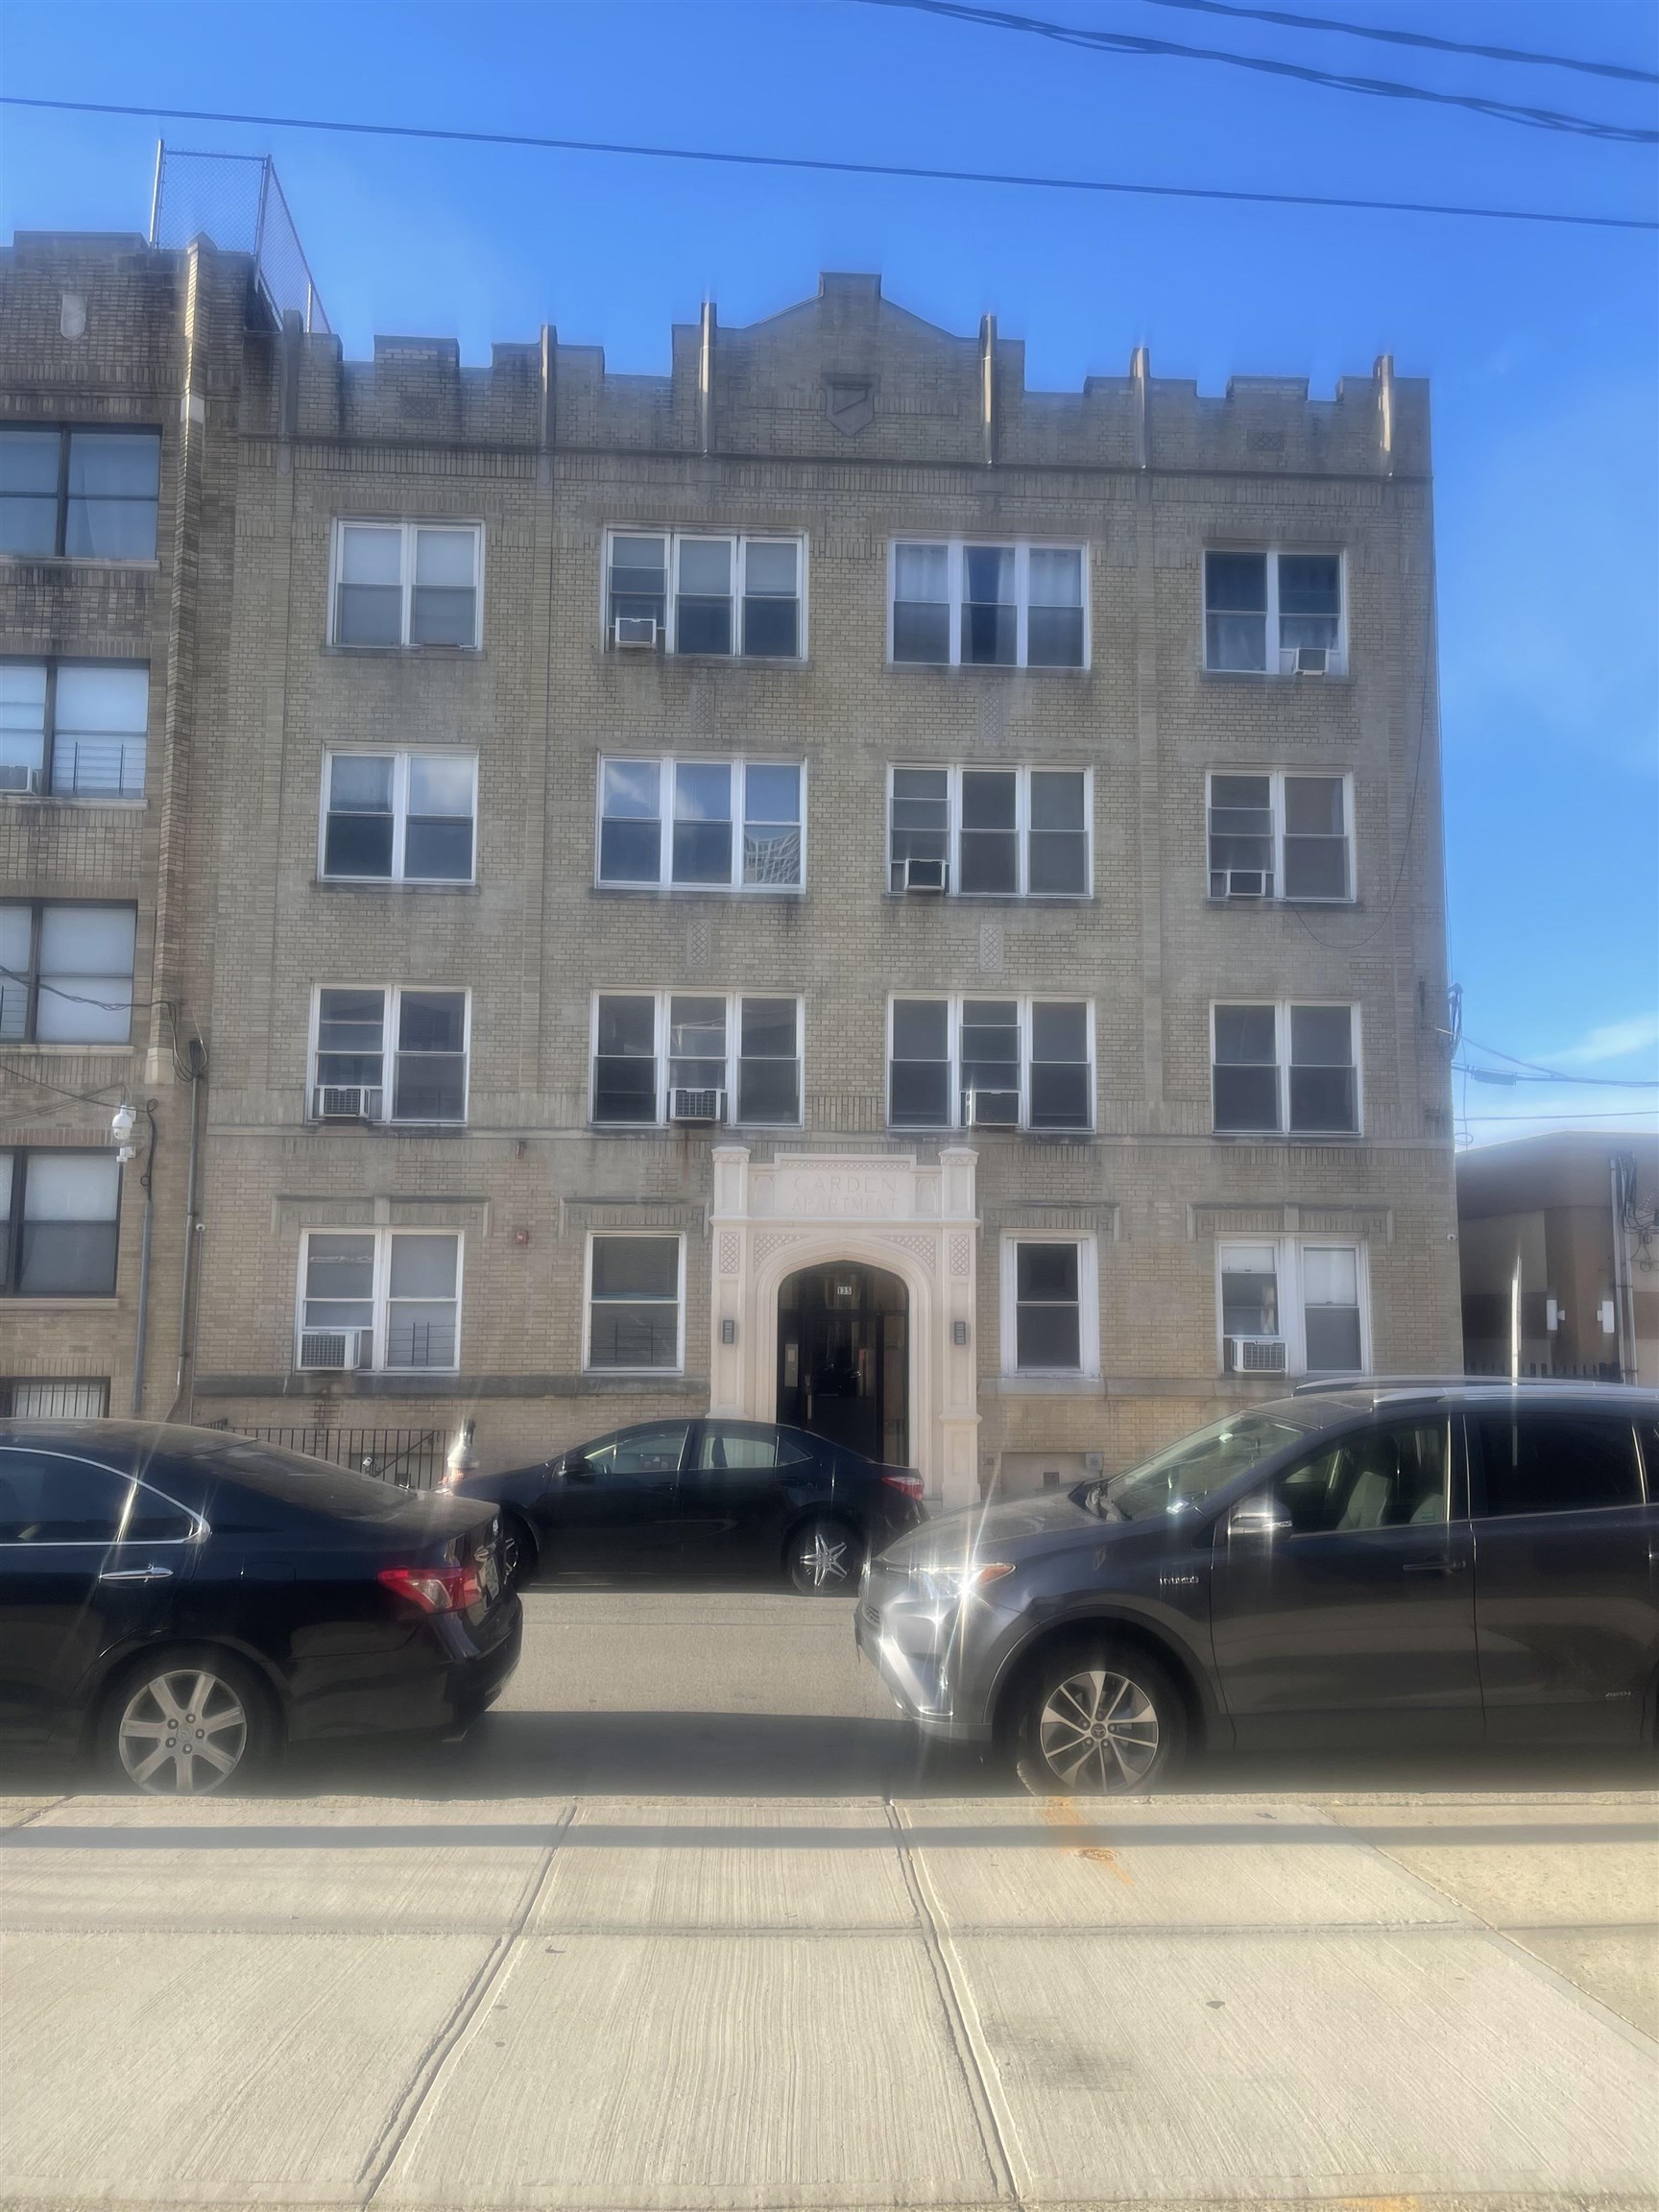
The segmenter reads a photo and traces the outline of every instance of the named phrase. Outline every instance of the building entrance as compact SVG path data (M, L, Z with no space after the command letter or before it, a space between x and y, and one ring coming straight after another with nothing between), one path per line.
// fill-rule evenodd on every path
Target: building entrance
M907 1292L898 1275L858 1263L833 1263L804 1269L785 1278L779 1292L777 1418L890 1465L909 1465L908 1403L909 1360Z

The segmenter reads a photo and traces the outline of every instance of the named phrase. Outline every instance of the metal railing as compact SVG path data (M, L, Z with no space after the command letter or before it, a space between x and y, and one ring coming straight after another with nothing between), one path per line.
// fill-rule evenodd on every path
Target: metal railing
M235 1427L234 1433L297 1452L417 1491L432 1490L441 1479L447 1448L445 1431L437 1430L305 1427Z
M222 251L252 253L259 289L278 324L286 310L298 311L307 331L327 332L331 329L271 157L175 149L158 142L149 237L153 249L180 249L202 235Z

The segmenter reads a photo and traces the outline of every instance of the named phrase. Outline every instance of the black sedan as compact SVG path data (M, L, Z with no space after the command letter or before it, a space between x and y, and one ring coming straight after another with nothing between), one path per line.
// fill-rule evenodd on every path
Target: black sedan
M622 1572L641 1575L786 1576L803 1593L851 1591L866 1558L915 1528L924 1519L922 1478L913 1470L881 1465L798 1428L743 1420L681 1418L636 1424L568 1450L543 1462L510 1472L449 1478L450 1494L495 1503L522 1576L541 1572Z
M0 1425L0 1739L89 1751L115 1780L155 1793L197 1794L252 1775L289 1742L388 1732L447 1734L463 1728L497 1696L517 1661L522 1624L493 1509L442 1496L421 1498L328 1464L215 1431L104 1421Z

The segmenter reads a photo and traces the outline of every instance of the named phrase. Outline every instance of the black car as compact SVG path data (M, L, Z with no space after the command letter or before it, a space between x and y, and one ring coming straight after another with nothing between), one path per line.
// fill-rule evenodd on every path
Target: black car
M153 1792L196 1794L250 1775L288 1742L387 1732L455 1732L496 1697L518 1660L522 1613L504 1567L494 1511L444 1497L419 1497L328 1464L222 1432L150 1423L0 1423L0 1738L90 1751L115 1779Z
M606 1434L538 1464L503 1473L450 1478L450 1494L497 1503L520 1575L571 1571L698 1576L787 1575L796 1589L808 1593L852 1589L867 1556L916 1527L924 1518L922 1478L910 1469L885 1466L797 1428L746 1420L679 1418L637 1424Z
M1048 1498L952 1517L896 1546L870 1567L855 1616L858 1645L921 1731L953 1740L1002 1743L1039 1791L1147 1790L1193 1738L1219 1748L1653 1740L1659 1670L1659 1393L1602 1387L1377 1384L1318 1389L1232 1414L1136 1469Z

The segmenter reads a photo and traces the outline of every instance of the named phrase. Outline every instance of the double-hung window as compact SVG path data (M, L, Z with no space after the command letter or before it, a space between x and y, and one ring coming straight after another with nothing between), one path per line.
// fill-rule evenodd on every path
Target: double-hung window
M1364 1246L1311 1238L1284 1238L1246 1241L1224 1240L1217 1246L1218 1311L1223 1373L1362 1374L1368 1365L1364 1319Z
M158 431L11 426L0 429L0 553L28 557L63 557L110 561L152 561L156 558L161 438Z
M584 1366L591 1372L679 1372L683 1366L685 1240L680 1235L633 1236L594 1234L588 1240Z
M793 762L607 758L600 762L597 881L606 887L681 887L715 890L793 892L804 885L804 768Z
M336 752L325 757L320 857L320 876L330 880L469 883L473 878L477 757L444 753Z
M793 996L664 992L598 994L593 1005L591 1118L597 1124L651 1126L667 1120L691 1123L724 1122L799 1125L802 1115L802 1007Z
M1356 1135L1360 1125L1358 1009L1351 1005L1281 1003L1217 1004L1213 1008L1213 1125L1217 1134Z
M0 1043L124 1046L130 1039L137 912L132 905L34 902L0 905Z
M799 537L701 532L616 530L609 534L606 550L606 637L616 649L655 648L671 654L796 660L804 654L803 594L804 542Z
M930 541L896 541L891 549L889 654L894 662L1045 668L1081 668L1087 665L1086 565L1084 547L1029 544L979 544L953 540Z
M1091 1237L1054 1240L1007 1237L1000 1247L1001 1370L1007 1376L1094 1377L1099 1373L1098 1311L1095 1245Z
M385 1230L344 1232L307 1231L301 1261L297 1363L300 1368L324 1370L453 1371L459 1366L462 1239L458 1233Z
M893 892L943 889L953 896L1087 897L1091 888L1091 776L1083 769L895 767L889 773L889 883Z
M0 792L48 793L64 798L141 798L144 793L148 713L148 670L144 665L110 662L0 661Z
M1214 772L1207 779L1209 891L1212 898L1348 902L1355 898L1352 779L1345 775L1271 771L1247 774Z
M1280 674L1341 674L1345 668L1346 639L1342 556L1338 553L1211 550L1204 559L1205 665L1211 671Z
M21 1150L0 1151L0 1295L49 1297L111 1297L115 1292L120 1168L112 1152Z
M316 1120L408 1123L463 1123L467 1118L469 1004L466 991L397 987L322 987L317 994L311 1096Z
M389 648L419 646L474 649L478 646L483 529L475 524L442 521L340 520L335 524L331 641L334 645Z
M1034 1131L1086 1131L1094 1125L1094 1020L1091 1002L1021 998L994 998L953 997L894 998L890 1009L889 1064L889 1123L894 1128L999 1128Z

